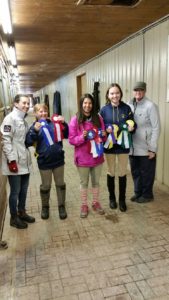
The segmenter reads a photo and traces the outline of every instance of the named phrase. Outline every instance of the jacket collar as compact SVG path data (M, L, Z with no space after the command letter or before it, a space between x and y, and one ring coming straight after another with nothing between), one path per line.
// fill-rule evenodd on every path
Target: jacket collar
M27 114L24 112L15 107L13 109L13 113L16 118L18 119L22 119L23 120L26 116Z

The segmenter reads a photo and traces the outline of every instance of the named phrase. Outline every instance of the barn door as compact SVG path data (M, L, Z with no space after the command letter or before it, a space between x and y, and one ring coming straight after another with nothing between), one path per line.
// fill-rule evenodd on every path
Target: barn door
M80 99L82 95L88 92L86 89L86 74L84 74L86 73L82 74L76 77L78 78L76 78L77 84L77 105L79 111L80 103Z

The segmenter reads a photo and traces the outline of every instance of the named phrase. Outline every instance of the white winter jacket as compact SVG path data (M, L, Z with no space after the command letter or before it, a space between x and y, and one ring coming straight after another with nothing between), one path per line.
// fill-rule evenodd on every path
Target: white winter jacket
M19 110L15 107L14 107L13 111L10 113L5 117L1 126L2 151L2 174L5 175L21 175L30 173L31 163L31 156L29 151L30 150L26 148L25 144L25 140L26 134L28 130L28 125L26 121L25 120L25 113ZM12 161L15 160L17 164L18 168L18 173L14 173L10 172L7 163L7 161Z
M131 108L134 114L134 119L137 125L136 131L134 132L132 136L133 140L133 147L131 148L130 155L139 156L144 156L148 155L148 151L157 152L158 142L159 137L160 133L160 120L159 115L158 108L155 103L154 103L146 97L144 97L140 102L136 102L135 99L130 100L128 104Z

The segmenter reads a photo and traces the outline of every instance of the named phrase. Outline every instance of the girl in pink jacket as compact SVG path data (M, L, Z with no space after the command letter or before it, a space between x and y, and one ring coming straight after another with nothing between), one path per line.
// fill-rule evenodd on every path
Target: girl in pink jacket
M89 180L89 176L91 176L92 190L93 197L92 206L93 210L100 214L104 214L104 210L103 210L99 201L99 182L101 174L102 166L104 161L103 152L103 141L105 134L105 130L103 121L101 116L95 111L94 98L89 94L85 94L80 100L80 109L78 113L71 120L69 126L69 143L75 146L74 157L74 161L78 171L80 179L80 191L82 204L81 207L81 212L80 216L83 218L87 217L89 210L87 201L87 197Z

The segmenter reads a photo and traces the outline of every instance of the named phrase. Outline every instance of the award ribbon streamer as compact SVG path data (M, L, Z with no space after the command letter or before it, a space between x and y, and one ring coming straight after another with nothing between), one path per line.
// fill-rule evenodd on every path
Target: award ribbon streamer
M125 149L129 149L132 143L131 142L131 134L128 130L128 126L125 124L123 124L121 133L119 135L117 140L117 144L120 145L121 145L121 147Z
M112 130L112 132L108 134L107 140L106 141L104 145L104 149L105 148L111 149L113 146L113 145L117 143L117 133L119 129L119 127L115 124L111 125L108 125L107 128L111 128Z
M54 144L53 139L53 135L50 129L46 120L40 119L42 120L37 121L40 122L42 127L41 126L42 133L43 135L47 146L50 146Z
M54 125L54 140L55 142L59 142L63 140L64 136L63 135L62 129L63 131L64 127L61 121L58 120L58 116L59 115L55 114L51 117L51 119Z
M94 127L93 129L89 130L88 129L87 138L90 143L90 154L91 152L94 158L101 156L103 153L103 145L101 135L101 129L98 130L98 129Z

